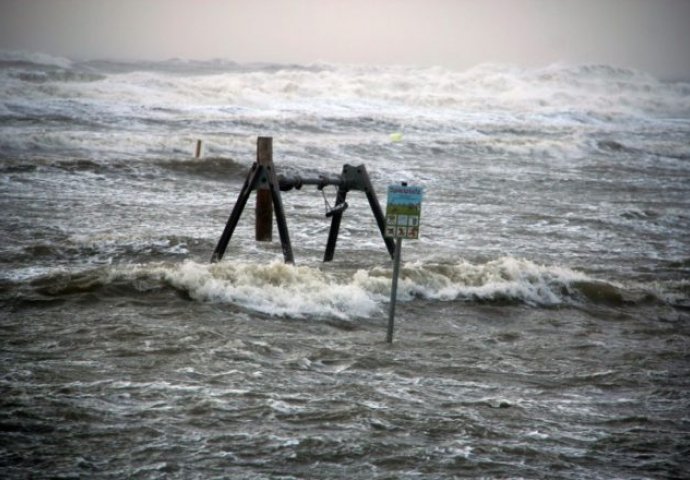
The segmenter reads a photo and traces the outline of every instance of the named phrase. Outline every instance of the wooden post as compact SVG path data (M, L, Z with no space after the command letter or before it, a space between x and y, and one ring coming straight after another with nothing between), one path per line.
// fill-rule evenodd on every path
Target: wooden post
M197 159L201 158L201 154L202 142L199 138L196 143L195 158Z
M272 241L273 211L273 202L268 175L264 175L260 180L257 189L256 197L255 240L260 241L268 242ZM257 164L268 169L273 168L272 157L272 137L258 137L257 142Z

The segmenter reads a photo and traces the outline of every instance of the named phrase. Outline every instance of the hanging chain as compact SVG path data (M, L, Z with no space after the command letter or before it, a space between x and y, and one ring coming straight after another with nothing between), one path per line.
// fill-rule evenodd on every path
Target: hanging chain
M325 188L322 188L321 191L324 200L325 208L325 214L328 215L328 214L332 209L330 204L327 199L325 192Z

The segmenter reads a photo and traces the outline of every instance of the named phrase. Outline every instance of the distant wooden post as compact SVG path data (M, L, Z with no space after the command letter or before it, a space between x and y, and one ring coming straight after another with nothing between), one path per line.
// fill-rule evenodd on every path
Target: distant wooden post
M201 155L202 142L199 138L196 143L195 158L198 159L202 156Z
M261 178L256 194L255 225L255 237L257 241L261 241L268 242L272 241L273 211L273 202L268 178ZM272 137L259 137L257 140L257 162L259 166L263 166L269 169L273 168L272 155Z

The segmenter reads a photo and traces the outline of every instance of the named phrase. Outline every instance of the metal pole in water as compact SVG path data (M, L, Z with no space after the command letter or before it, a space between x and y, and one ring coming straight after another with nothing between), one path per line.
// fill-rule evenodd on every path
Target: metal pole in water
M195 158L198 159L201 157L201 152L202 142L199 138L196 143Z
M395 244L394 265L393 270L392 281L391 296L389 310L389 317L388 322L387 337L386 339L387 343L392 343L393 338L394 322L395 309L396 303L398 278L400 266L402 243L402 238L398 237Z

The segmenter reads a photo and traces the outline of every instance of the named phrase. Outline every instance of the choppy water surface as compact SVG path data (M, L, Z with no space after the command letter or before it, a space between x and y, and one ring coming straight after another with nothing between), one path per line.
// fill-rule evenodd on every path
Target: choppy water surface
M0 64L0 325L0 473L3 478L685 478L690 474L689 325L690 289L690 85L660 81L642 73L605 66L553 66L531 71L487 64L464 72L396 67L240 65L229 62L79 63L48 57L3 54ZM280 244L254 243L252 207L248 207L221 263L207 263L254 157L258 135L272 136L278 170L338 174L345 163L366 165L383 204L387 184L403 181L425 186L421 240L404 242L394 344L384 343L392 267L363 194L351 192L333 263L321 264L329 227L321 194L312 187L283 194L297 265L283 265ZM204 159L192 159L196 138L204 140Z

